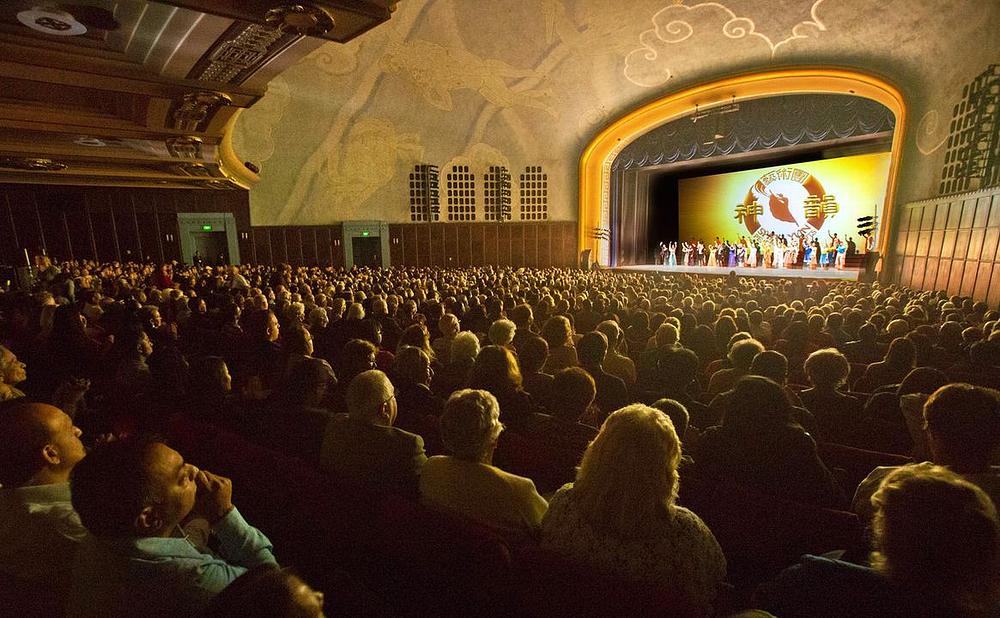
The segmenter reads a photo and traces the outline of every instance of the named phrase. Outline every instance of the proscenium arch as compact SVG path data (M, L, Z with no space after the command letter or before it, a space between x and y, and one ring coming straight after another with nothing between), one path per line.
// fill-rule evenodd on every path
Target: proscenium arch
M630 112L601 131L583 152L580 163L579 207L578 218L578 247L580 251L591 249L594 259L602 265L608 265L610 241L595 238L595 229L609 229L610 176L612 163L622 149L647 131L693 112L696 105L702 108L731 102L788 94L849 94L877 101L893 112L895 120L885 198L879 217L880 225L878 249L885 256L889 246L897 177L905 132L906 110L903 96L897 88L882 78L853 70L824 67L807 67L758 72L724 78L670 94Z

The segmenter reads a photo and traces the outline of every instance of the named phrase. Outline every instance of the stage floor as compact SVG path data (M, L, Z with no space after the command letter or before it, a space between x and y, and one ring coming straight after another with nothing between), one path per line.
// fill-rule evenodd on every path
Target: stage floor
M613 270L628 272L647 272L684 273L710 275L727 275L734 270L738 276L745 277L792 278L857 281L860 275L860 269L826 270L820 269L812 270L808 269L727 267L688 266L644 265L614 267Z

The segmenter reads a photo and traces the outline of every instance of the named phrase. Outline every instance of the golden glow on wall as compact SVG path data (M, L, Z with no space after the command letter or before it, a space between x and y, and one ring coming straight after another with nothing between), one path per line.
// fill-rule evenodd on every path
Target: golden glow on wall
M580 250L591 248L598 263L608 264L608 242L593 237L595 229L608 228L610 218L608 212L611 164L619 152L632 141L649 130L694 111L695 105L703 107L735 101L785 94L813 94L818 93L849 94L872 99L884 105L895 114L896 122L880 220L884 222L892 222L894 196L906 121L906 110L902 95L894 86L880 78L851 70L820 67L809 67L760 72L730 77L674 93L634 110L602 130L583 152L580 163L580 184L578 225ZM885 225L879 240L879 249L885 254L892 231Z
M765 235L771 232L783 235L801 233L811 236L818 233L824 239L828 233L836 233L842 238L856 236L857 218L875 214L883 202L891 160L889 152L804 162L679 180L679 231L681 239L700 239L709 241L717 237L732 241L752 235Z

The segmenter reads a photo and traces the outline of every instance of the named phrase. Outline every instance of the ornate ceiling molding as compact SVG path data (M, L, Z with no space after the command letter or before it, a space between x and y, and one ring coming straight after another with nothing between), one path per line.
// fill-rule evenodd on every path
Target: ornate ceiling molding
M10 0L0 3L0 98L0 182L77 182L85 184L178 185L216 189L250 187L259 179L233 151L230 135L236 117L263 97L269 81L328 40L345 42L388 20L396 3L385 0L320 0L288 3L269 0L140 0L117 4L111 19L94 19L93 6L60 4L61 22L84 24L73 37L35 24L24 25L38 0Z

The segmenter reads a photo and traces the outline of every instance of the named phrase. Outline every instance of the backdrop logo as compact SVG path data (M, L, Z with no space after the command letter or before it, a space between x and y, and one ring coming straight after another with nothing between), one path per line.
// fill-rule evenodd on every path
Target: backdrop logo
M735 218L744 224L751 235L755 235L758 231L787 235L802 233L810 236L821 230L826 220L840 211L834 196L826 193L819 179L807 172L793 167L783 167L765 173L752 184L742 204L736 205Z

